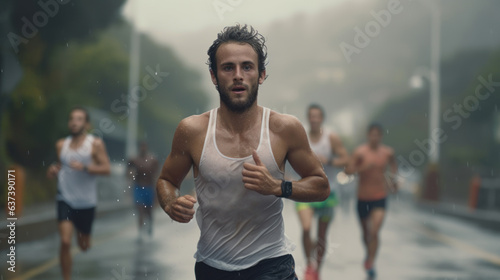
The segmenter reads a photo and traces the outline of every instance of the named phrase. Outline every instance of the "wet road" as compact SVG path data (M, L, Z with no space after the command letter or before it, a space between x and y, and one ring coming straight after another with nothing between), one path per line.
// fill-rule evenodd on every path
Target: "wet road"
M388 215L381 234L381 246L377 263L379 279L500 279L500 233L486 230L455 218L415 210L409 201L402 202L394 198L390 202ZM138 243L134 210L130 209L122 213L98 218L94 226L93 246L89 252L84 253L74 250L74 260L73 279L140 280L167 279L194 279L194 254L199 233L196 223L180 224L171 222L169 218L158 209L155 216L155 233L153 239ZM329 244L327 254L321 275L323 279L365 279L362 267L363 252L357 220L352 206L349 213L343 212L337 207L335 220L329 232ZM42 240L17 245L17 273L8 273L3 270L1 279L61 279L57 259L58 238L55 234ZM304 259L300 242L300 234L298 221L292 201L286 201L284 212L287 236L297 245L294 255L296 262L298 276L302 279L304 268Z

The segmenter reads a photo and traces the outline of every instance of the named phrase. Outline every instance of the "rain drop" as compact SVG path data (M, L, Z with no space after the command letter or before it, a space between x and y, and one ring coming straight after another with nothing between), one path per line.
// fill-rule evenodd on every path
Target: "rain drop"
M119 199L117 199L117 202L119 202Z

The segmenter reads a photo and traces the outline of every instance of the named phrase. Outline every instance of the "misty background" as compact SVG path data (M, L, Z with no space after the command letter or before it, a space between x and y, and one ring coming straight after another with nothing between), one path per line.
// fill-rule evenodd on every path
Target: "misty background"
M500 137L499 93L493 90L467 117L460 117L460 124L457 129L456 112L449 113L448 118L455 117L453 122L442 115L457 104L464 104L480 84L479 77L500 81L500 18L496 15L500 8L500 2L495 0L387 1L244 1L164 1L150 0L68 1L29 38L23 35L24 17L31 22L35 13L42 9L36 1L1 0L1 109L0 160L2 171L13 164L25 167L26 175L25 205L31 205L52 200L56 191L56 184L45 179L46 168L55 158L55 140L67 135L68 110L76 104L90 108L94 133L105 140L113 165L125 162L125 139L128 116L127 99L129 79L131 25L135 26L140 33L140 61L138 86L147 75L160 71L157 87L147 91L139 104L138 139L148 141L151 149L161 161L168 155L173 134L179 121L189 115L202 113L218 105L218 95L209 77L206 51L223 27L237 23L253 25L267 40L268 54L267 79L259 89L259 104L277 111L295 115L305 123L305 111L310 102L324 105L327 114L326 125L342 137L350 152L364 141L366 126L373 121L381 122L385 130L385 143L395 148L397 155L406 159L419 148L414 142L429 139L429 81L424 81L420 88L412 87L409 82L417 69L430 68L432 17L434 4L440 8L440 41L441 107L440 125L448 139L441 144L440 173L440 200L463 204L467 203L470 179L475 175L490 177L498 176ZM363 32L367 25L377 20L374 15L389 10L388 5L396 5L398 12L385 19L385 26L379 25L363 47L356 47L357 27ZM424 163L412 166L423 181L428 159L423 158ZM346 56L341 44L355 47L359 51ZM0 203L5 204L5 192Z

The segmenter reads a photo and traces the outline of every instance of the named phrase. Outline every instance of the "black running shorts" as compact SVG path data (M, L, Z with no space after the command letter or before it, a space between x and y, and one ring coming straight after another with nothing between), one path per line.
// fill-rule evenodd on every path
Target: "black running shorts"
M359 219L363 219L367 218L373 209L377 208L381 208L385 209L387 206L387 200L388 199L384 198L383 199L371 201L358 200L357 208Z
M75 209L70 206L64 201L58 200L57 203L57 216L59 222L66 220L70 220L78 231L84 234L90 234L91 232L93 222L95 214L95 207L82 209Z
M264 260L252 267L238 271L225 271L214 268L202 262L197 262L195 268L196 280L254 280L298 280L295 273L295 265L293 257L290 255L285 255L283 256Z

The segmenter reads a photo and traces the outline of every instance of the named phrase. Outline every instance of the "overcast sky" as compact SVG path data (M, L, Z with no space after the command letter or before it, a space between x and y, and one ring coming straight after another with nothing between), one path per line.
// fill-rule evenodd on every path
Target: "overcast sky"
M223 27L227 25L232 25L236 22L250 22L254 25L262 26L275 20L286 18L298 13L305 13L309 14L317 12L326 7L334 5L345 0L315 0L301 1L279 0L159 0L128 0L123 9L123 13L127 19L134 19L139 29L140 30L153 35L157 35L161 33L175 35L182 33L198 31L209 26ZM363 3L366 0L356 0Z

